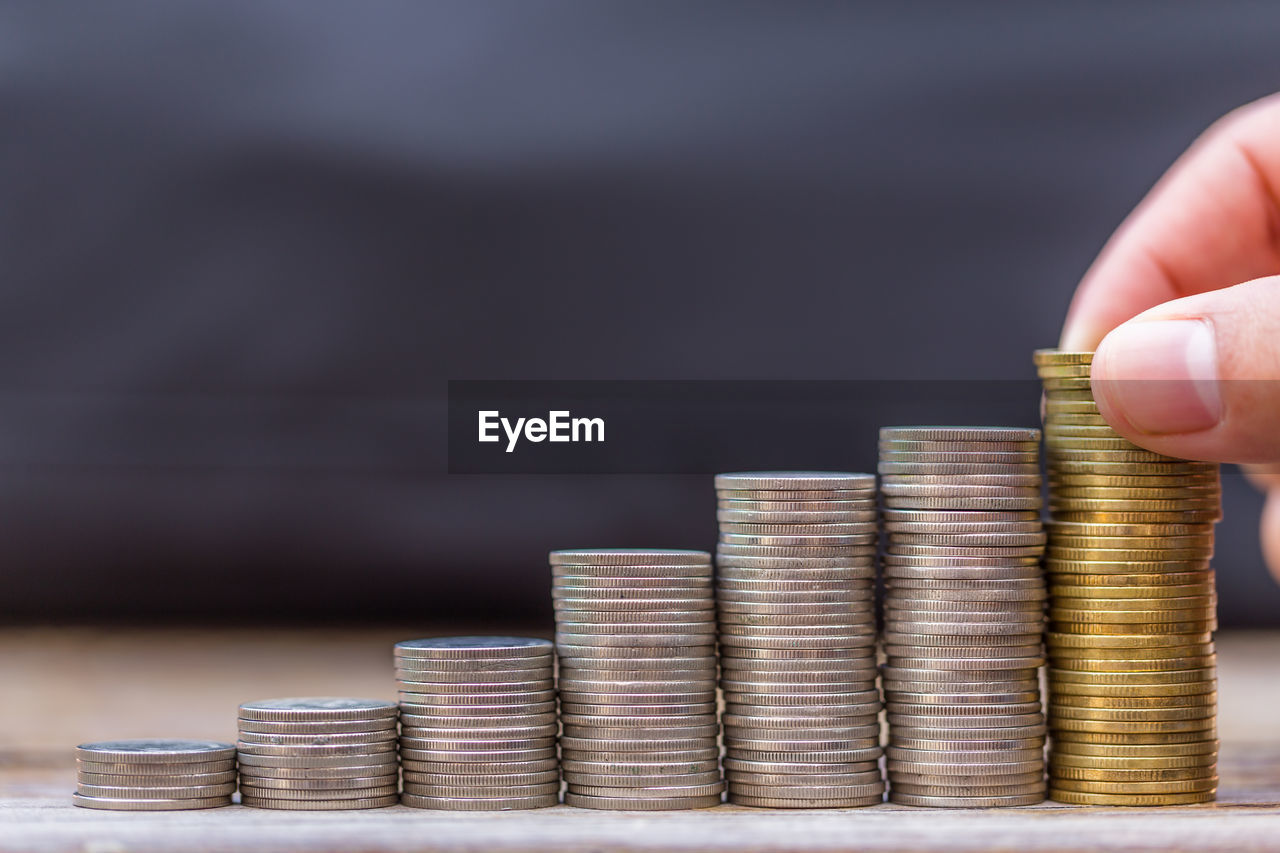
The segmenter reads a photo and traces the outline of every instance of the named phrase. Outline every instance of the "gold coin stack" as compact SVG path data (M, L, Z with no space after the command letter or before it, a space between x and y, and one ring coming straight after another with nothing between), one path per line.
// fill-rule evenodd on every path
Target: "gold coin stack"
M1213 523L1220 518L1220 489L1217 464L1182 460L1147 451L1118 436L1101 416L1089 382L1092 354L1040 350L1034 359L1045 388L1044 428L1051 518L1045 565L1050 585L1050 797L1061 802L1088 805L1158 806L1210 802L1216 795L1216 664L1212 633L1216 626L1216 603L1212 568Z

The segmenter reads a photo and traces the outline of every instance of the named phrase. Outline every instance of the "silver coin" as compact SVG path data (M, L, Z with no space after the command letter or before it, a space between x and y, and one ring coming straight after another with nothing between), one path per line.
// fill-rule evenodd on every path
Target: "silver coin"
M989 547L1014 548L1021 550L1027 547L1044 546L1048 539L1044 532L1019 533L1008 532L986 533L913 533L891 532L890 541L896 546L922 545L927 546Z
M268 809L291 810L357 810L386 807L398 804L400 800L399 795L394 793L382 796L329 800L271 799L248 795L242 793L241 804L248 807Z
M491 696L520 693L536 693L552 689L554 685L551 677L541 679L516 682L487 683L481 682L472 683L450 682L446 683L436 682L409 682L413 689L401 689L399 694L446 695L472 697L476 703Z
M1047 588L1039 579L1027 579L1011 581L932 580L928 581L889 578L885 580L886 596L917 601L954 601L965 602L992 601L1027 602L1044 600L1047 596Z
M105 775L134 776L181 776L197 774L218 773L235 770L235 762L233 758L204 762L143 763L129 762L76 760L76 768L78 772Z
M710 562L693 565L603 565L592 566L574 565L553 565L551 568L553 580L569 580L595 578L620 578L633 579L657 577L676 579L697 580L709 577L711 572Z
M700 773L682 774L657 774L648 776L596 774L585 773L574 771L565 771L565 782L574 789L587 787L625 788L638 787L707 785L722 782L724 776L716 769Z
M958 483L954 482L934 484L887 482L882 486L881 494L886 497L954 498L959 499L982 498L1040 498L1040 488L1038 484L1026 486L1014 485L978 485L967 482Z
M425 694L402 690L400 697L402 711L406 714L453 713L498 714L505 713L512 708L534 712L539 705L554 701L556 694L554 689L485 694L477 696L466 694Z
M741 543L722 540L717 547L718 561L720 556L769 558L800 557L808 559L823 558L843 558L840 564L846 566L856 565L858 560L869 561L875 558L874 536L844 537L858 541L845 545L820 544L816 542L799 545L767 545L755 541L758 537L734 536L747 541Z
M238 756L238 762L242 771L247 767L304 768L340 768L364 766L395 761L395 753L393 749L366 753L316 754L309 752L305 754L295 754L289 751L284 754L266 755L258 755L242 751Z
M1037 473L969 474L959 477L952 474L907 474L899 473L882 475L880 479L882 493L885 486L913 485L918 486L944 486L956 488L967 486L988 487L992 486L1029 487L1039 488L1044 480L1038 472Z
M859 512L876 508L876 493L869 490L861 493L866 497L850 498L846 496L844 500L832 501L809 500L805 501L757 501L717 497L716 506L717 510L728 510L738 512L778 512L785 514L792 512L819 512L824 515L828 512Z
M396 785L400 779L397 772L369 777L352 777L337 779L309 779L242 776L241 785L250 789L251 794L255 789L290 791L329 791L329 796L316 794L316 798L326 799L346 796L346 792L363 792L372 788L382 788ZM264 792L262 796L270 796Z
M762 538L788 537L799 541L770 542L766 541L758 543L766 545L809 544L806 539L810 537L820 537L818 544L860 544L864 537L878 533L878 513L872 508L861 513L859 518L834 522L803 524L792 522L779 523L720 520L719 529L722 541L739 541L728 537L735 535ZM853 543L824 541L833 537L842 539L849 536L860 537Z
M852 490L875 489L876 475L862 473L802 471L753 471L716 474L713 486L718 490L822 490L829 489Z
M901 440L916 441L974 442L1026 442L1035 443L1040 440L1041 433L1038 428L1029 427L963 426L896 426L881 428L879 434L880 441L897 441Z
M718 502L739 501L781 503L808 502L843 502L856 501L874 504L876 494L874 488L869 487L857 489L817 489L813 490L793 489L715 489Z
M989 452L966 451L882 450L879 454L878 470L882 473L889 473L885 469L886 463L958 463L966 465L1005 466L1026 466L1025 473L1031 473L1038 470L1039 453L1029 451Z
M474 798L440 797L429 797L405 793L401 797L401 804L410 807L428 809L462 811L496 811L519 810L550 807L559 804L559 794L521 798L517 797Z
M297 697L255 701L242 704L239 709L239 718L247 720L273 721L368 720L383 719L396 716L398 709L395 703L383 700L334 697Z
M602 754L606 749L611 756L621 753L637 753L646 755L652 758L662 754L688 754L692 757L704 757L705 751L718 749L715 737L675 739L658 739L654 738L638 739L597 739L573 737L563 737L561 741L562 750L575 751L583 753L575 757L585 761L588 754Z
M114 787L138 787L143 788L217 785L236 781L237 775L235 769L220 772L192 774L148 775L128 775L104 774L82 771L77 772L77 782L90 785Z
M110 798L139 799L205 799L232 795L236 789L236 784L233 782L199 786L193 785L160 787L106 786L78 783L76 793L82 796L105 799Z
M714 712L717 708L715 702L655 704L630 703L624 706L580 703L573 702L571 697L567 697L561 705L562 715L605 716L612 714L631 716L664 716L679 717Z
M944 476L953 477L1014 475L1039 476L1039 461L1026 460L1015 462L995 462L985 461L980 457L971 460L965 459L944 462L922 461L908 456L878 461L877 470L881 476L901 475L924 476Z
M883 504L888 508L917 509L971 509L975 510L1026 509L1039 510L1044 503L1038 494L1033 496L987 497L934 497L904 496L900 497L886 496Z
M556 768L551 770L534 773L515 773L463 774L414 772L406 770L404 774L405 782L414 785L422 785L435 786L456 784L465 789L509 785L514 786L560 784L560 770Z
M239 732L239 744L270 745L312 747L372 744L395 740L397 736L396 729L387 729L383 731L328 734L308 734L294 735L270 733Z
M751 797L731 791L728 797L730 803L738 806L781 809L851 808L878 805L883 802L883 792L865 797L853 798L818 799L801 798L783 799L764 797Z
M734 761L755 762L833 763L858 762L878 758L882 753L882 748L878 743L861 748L848 750L814 752L765 750L735 749L725 759L726 768Z
M705 625L697 625L698 630L694 632L683 629L678 633L674 631L670 633L624 633L616 629L611 631L604 629L600 632L580 632L556 631L556 639L558 647L593 646L604 648L642 647L647 648L689 648L699 646L712 646L714 642L714 622L709 622ZM564 651L565 656L570 656L570 651Z
M106 798L90 797L75 793L72 797L72 804L78 807L102 810L133 811L164 811L206 809L232 805L231 796L214 797L197 799L142 799Z
M700 566L710 562L710 553L703 551L691 550L649 549L596 549L592 550L559 550L550 552L550 564L555 565L645 565Z
M304 780L312 779L323 780L386 776L391 776L398 772L400 767L399 763L391 756L393 760L383 763L342 767L305 767L295 768L252 766L246 765L240 772L258 779Z
M554 723L557 719L553 702L551 709L536 713L504 715L485 715L481 716L444 714L426 715L402 715L402 726L409 728L451 727L480 729L539 726Z
M403 789L406 794L431 797L472 798L503 797L530 797L551 796L559 793L561 783L557 782L531 785L520 785L464 786L455 784L451 785L425 785L406 782Z
M601 741L598 749L571 749L564 751L564 761L571 764L575 762L592 763L612 763L617 762L656 763L718 762L720 757L720 749L718 745L711 745L691 750L646 750L626 752L610 748L608 741Z
M305 735L334 735L388 730L394 732L397 718L390 717L376 721L362 721L280 722L249 720L237 720L239 732L263 735L276 734L300 736Z
M313 756L317 758L328 757L363 757L385 753L394 752L396 741L392 739L378 742L353 744L312 746L248 743L241 741L237 743L238 759L241 764L250 763L244 760L248 756L290 758L298 758Z
M640 799L617 796L600 797L584 795L571 790L565 793L565 805L578 808L633 811L642 810L676 810L710 808L721 804L722 795L718 793L709 796L697 797L682 796L667 798L648 798Z
M503 774L528 775L549 772L558 772L559 759L554 754L549 757L530 760L493 762L411 761L401 762L405 772L416 772L432 775L470 776L475 775L496 777Z
M694 577L690 578L658 576L646 577L574 577L554 576L553 581L553 592L620 590L625 590L631 593L644 592L659 595L662 590L671 590L673 595L692 595L710 587L711 581L706 577Z
M406 727L401 731L400 742L405 745L413 745L413 741L422 740L427 741L464 740L501 741L524 740L554 736L558 730L558 724L553 722L541 725L504 728L445 727Z
M928 556L899 554L884 554L883 559L886 576L896 567L937 570L942 569L981 569L991 574L985 576L996 578L1004 576L1013 577L1023 576L1011 570L1040 572L1040 559L1035 556L1010 556L1004 555L977 557L948 554L937 554Z
M406 748L400 750L401 761L405 763L442 762L452 764L474 764L478 767L489 767L503 765L507 763L519 763L555 759L556 751L553 746L532 748L447 750L425 750Z
M206 763L213 761L235 758L235 747L230 744L214 741L173 739L128 739L85 743L76 746L76 757L81 760L105 763L123 763L174 764L186 762Z
M550 677L553 668L548 660L547 665L528 669L511 669L484 672L476 671L441 672L397 665L395 669L396 677L406 681L437 683L481 683L492 684L540 680Z
M951 775L934 773L928 774L890 770L887 774L890 783L898 782L915 785L928 785L948 788L993 785L1025 785L1043 781L1044 776L1042 767L1039 771L1031 771L1015 774L990 775L985 773L979 774L972 773Z
M871 771L879 772L879 762L875 759L859 762L827 763L764 762L738 760L727 757L724 761L726 777L731 778L782 776L818 777L830 774L839 776L859 774Z

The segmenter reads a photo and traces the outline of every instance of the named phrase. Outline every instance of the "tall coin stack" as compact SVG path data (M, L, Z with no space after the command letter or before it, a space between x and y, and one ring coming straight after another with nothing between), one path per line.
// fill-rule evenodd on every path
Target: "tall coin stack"
M328 697L269 699L240 705L238 750L241 803L258 808L300 810L336 810L378 808L398 803L398 767L395 753L397 717L396 704L380 700Z
M1034 357L1045 391L1045 430L1051 523L1046 565L1050 584L1049 713L1051 730L1050 797L1074 804L1150 806L1210 802L1216 796L1216 661L1213 640L1216 606L1212 558L1214 522L1220 518L1220 488L1217 464L1180 460L1139 448L1119 436L1103 420L1093 398L1090 379L1092 354L1041 350Z
M889 733L887 764L891 801L909 806L988 807L1031 805L1045 799L1044 748L1046 728L1040 700L1038 672L1042 664L1045 586L1039 562L1046 542L1040 518L1039 430L987 427L898 427L881 429L879 466L887 547L884 559L886 664L883 671Z
M883 801L879 715L882 705L876 682L875 559L878 538L874 474L781 471L722 474L715 477L720 535L717 580L727 774L730 801L739 805L784 808L836 808L877 804Z
M720 772L716 702L715 617L710 554L701 550L559 550L551 553L562 722L561 754L567 805L590 808L644 810L704 808L720 804L724 786Z
M400 751L403 770L403 804L421 808L470 811L528 809L555 805L559 802L560 778L555 742L558 729L555 700L553 646L548 640L518 637L482 636L433 638L400 642L393 648L401 703Z
M158 811L204 809L230 805L236 788L235 746L211 741L158 739L132 739L81 744L76 748L77 766L77 790L73 797L73 804L80 807L105 810Z

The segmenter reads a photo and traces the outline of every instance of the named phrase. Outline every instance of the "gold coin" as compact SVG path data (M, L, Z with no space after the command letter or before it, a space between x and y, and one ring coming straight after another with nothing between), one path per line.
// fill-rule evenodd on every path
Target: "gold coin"
M1049 798L1057 802L1076 805L1117 806L1152 807L1199 804L1213 802L1216 798L1216 790L1183 794L1108 794L1076 792L1058 789L1051 786L1048 793Z
M1050 724L1055 725L1068 721L1147 723L1204 720L1213 718L1216 714L1217 704L1187 707L1127 708L1082 707L1055 702L1049 705Z
M1078 754L1055 750L1050 753L1050 765L1061 768L1087 768L1100 771L1117 770L1170 770L1215 768L1218 756L1216 750L1198 754L1144 757L1124 756L1110 756Z
M1173 500L1157 500L1113 498L1063 497L1051 492L1049 498L1050 513L1060 511L1065 513L1094 512L1171 513L1184 512L1201 512L1217 509L1220 502L1218 496L1200 497L1190 497Z
M1162 747L1184 749L1203 749L1205 743L1217 744L1216 729L1210 728L1205 730L1177 731L1132 731L1120 732L1060 730L1053 733L1054 748L1078 751L1076 746L1104 746L1108 748L1139 748L1155 750Z
M1041 383L1045 391L1051 393L1060 392L1077 393L1086 392L1092 397L1091 382L1088 376L1076 376L1074 377L1041 377Z
M1074 731L1117 736L1135 737L1143 735L1192 734L1199 734L1216 731L1216 715L1200 719L1143 721L1129 720L1097 720L1066 718L1053 720L1050 724L1055 736Z
M1198 474L1168 475L1141 475L1050 472L1048 480L1052 486L1056 485L1072 488L1105 488L1172 489L1189 487L1196 488L1221 488L1221 481L1217 471Z
M1102 459L1050 458L1046 461L1050 477L1062 474L1115 475L1133 476L1138 475L1181 476L1190 475L1208 475L1218 471L1217 463L1210 463L1186 460L1174 460L1170 457L1162 457L1154 462L1146 459L1125 461L1121 460Z
M1047 420L1063 417L1085 417L1101 419L1100 411L1095 401L1091 399L1083 400L1075 400L1061 399L1056 396L1045 396L1043 410Z
M1175 600L1184 598L1211 597L1215 595L1215 584L1209 583L1162 586L1130 585L1086 585L1066 583L1054 583L1049 588L1049 594L1059 600L1087 601L1096 600L1109 601L1128 600L1132 601Z
M1154 698L1169 699L1206 694L1216 694L1216 680L1195 683L1164 685L1101 685L1054 681L1051 677L1049 687L1051 696L1061 699L1068 697L1089 697L1117 699Z
M1100 794L1177 794L1203 792L1216 790L1219 778L1215 775L1204 778L1161 782L1103 782L1062 779L1058 778L1053 781L1054 788L1058 790Z
M1095 696L1085 696L1055 691L1051 689L1050 696L1052 702L1065 707L1087 707L1117 709L1147 709L1181 707L1202 707L1216 705L1217 697L1216 691L1180 696L1133 697Z
M1045 527L1054 538L1061 535L1087 537L1144 537L1161 538L1167 536L1213 536L1213 525L1208 523L1180 525L1160 524L1124 524L1089 522L1070 522L1056 519L1045 523Z
M1202 622L1211 622L1214 618L1214 607L1210 604L1201 607L1171 610L1104 610L1049 606L1048 616L1051 621L1061 624L1114 625L1144 625L1139 633L1182 633L1193 630L1202 630L1198 627L1175 630L1163 630L1164 625L1191 625ZM1098 633L1113 633L1112 628Z
M1088 362L1078 363L1064 363L1060 362L1055 364L1045 363L1037 363L1037 373L1040 378L1089 378L1091 366Z
M1043 432L1044 436L1068 440L1079 438L1087 439L1098 438L1107 438L1114 439L1119 437L1115 430L1099 417L1097 423L1064 423L1057 417L1045 417Z
M1193 644L1156 648L1139 649L1127 648L1101 648L1061 647L1050 643L1048 650L1053 659L1067 661L1075 659L1094 660L1123 660L1146 661L1209 656L1214 654L1213 643L1197 643Z
M1221 509L1206 509L1174 511L1160 511L1082 510L1068 510L1050 507L1056 519L1066 521L1091 521L1125 523L1193 523L1216 522L1221 518Z
M1047 402L1045 410L1044 425L1047 430L1050 425L1066 427L1074 427L1081 426L1112 430L1112 435L1115 431L1100 413L1096 405L1092 404L1084 404L1080 407L1064 409Z
M1192 610L1214 607L1217 597L1211 592L1195 596L1136 598L1105 598L1099 595L1085 596L1060 596L1053 599L1053 607L1065 611L1075 610L1090 611L1163 611Z
M1201 668L1212 665L1216 659L1213 655L1194 657L1144 661L1133 660L1062 659L1052 654L1049 661L1056 667L1060 668L1070 665L1071 671L1098 674L1106 673L1115 674L1124 673L1129 674L1178 672L1189 669Z
M1085 737L1095 737L1086 733L1074 733L1077 737L1065 741L1061 735L1055 737L1051 747L1050 756L1056 760L1072 759L1087 762L1134 760L1140 761L1181 760L1217 760L1219 745L1218 740L1195 738L1181 742L1134 743L1130 742L1113 743L1084 740Z
M1140 782L1183 782L1212 778L1216 778L1216 766L1212 765L1193 767L1151 769L1147 768L1095 768L1061 764L1050 762L1050 778L1055 779L1082 781L1121 783Z
M1086 648L1133 649L1166 648L1182 645L1183 643L1194 644L1212 642L1212 635L1208 632L1196 635L1176 636L1154 636L1138 634L1084 635L1050 632L1045 636L1048 642L1059 648Z
M1094 355L1092 352L1060 350L1055 348L1041 348L1033 351L1033 362L1037 367L1044 365L1091 364Z
M1078 562L1100 561L1105 562L1157 562L1208 559L1212 553L1203 548L1175 549L1171 548L1158 550L1140 549L1076 548L1062 546L1058 543L1051 541L1046 553L1055 560Z
M1180 684L1198 684L1216 680L1216 667L1211 665L1171 671L1119 673L1095 672L1051 668L1047 671L1051 681L1056 680L1065 683L1077 683L1099 685L1125 685L1146 686Z
M1075 561L1061 560L1048 556L1044 562L1044 567L1051 576L1055 573L1066 575L1096 575L1119 574L1133 575L1144 573L1159 575L1210 571L1210 562L1208 558L1191 560L1167 560L1147 562L1105 561ZM1057 578L1051 577L1051 581L1058 582Z

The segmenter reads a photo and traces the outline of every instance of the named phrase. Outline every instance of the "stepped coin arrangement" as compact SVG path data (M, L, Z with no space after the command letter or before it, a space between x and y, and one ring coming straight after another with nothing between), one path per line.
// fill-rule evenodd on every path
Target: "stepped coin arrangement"
M1038 672L1043 660L1045 582L1039 563L1046 539L1038 513L1042 505L1038 429L986 427L895 427L881 429L879 449L883 519L888 541L884 559L886 664L883 670L889 737L886 763L892 802L909 805L947 807L1029 806L1045 799L1044 748L1046 728L1040 700Z
M555 740L558 729L555 698L553 645L548 640L501 636L429 638L398 643L393 650L400 695L400 753L403 770L402 804L421 808L470 811L527 809L551 806L559 803L560 775Z
M1134 446L1111 429L1095 404L1090 379L1092 354L1041 350L1034 357L1045 391L1044 423L1050 516L1046 569L1050 585L1049 673L1050 797L1061 802L1088 805L1158 806L1209 802L1216 797L1216 661L1212 637L1217 609L1211 561L1214 523L1220 518L1220 489L1217 464L1175 459Z
M166 739L132 739L81 744L76 748L77 768L77 788L72 804L83 808L130 811L159 811L205 809L230 805L236 788L235 746L211 741Z
M710 555L706 551L601 549L551 552L562 724L561 751L567 805L589 808L643 810L704 808L720 804L724 786L720 770L716 702L715 609Z
M725 766L730 801L738 805L787 808L830 808L864 806L883 802L884 782L879 766L881 697L877 685L875 603L877 529L874 474L780 471L721 474L715 478L720 539L717 554L717 597L724 701Z
M241 803L258 808L300 810L333 810L378 808L399 802L396 745L398 713L395 703L369 699L313 697L264 700L240 705L238 751Z

